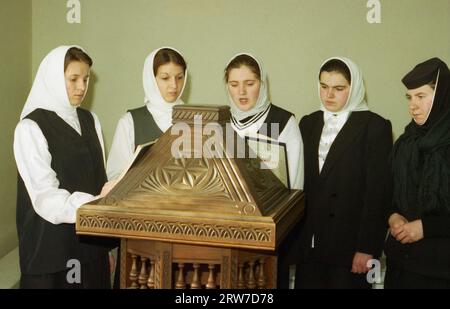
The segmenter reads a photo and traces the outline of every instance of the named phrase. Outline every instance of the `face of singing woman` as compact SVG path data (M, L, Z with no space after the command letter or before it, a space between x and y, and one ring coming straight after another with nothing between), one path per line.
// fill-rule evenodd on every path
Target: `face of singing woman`
M160 92L162 96L166 102L171 103L175 102L180 95L184 85L185 73L182 66L179 65L172 62L169 62L158 67L155 78Z
M332 71L332 72L323 71L320 75L320 97L327 110L331 112L337 112L341 110L346 105L348 98L350 90L350 85L346 78L341 73Z
M431 110L433 103L434 89L428 85L424 85L418 88L410 90L407 90L406 95L408 102L408 110L411 116L418 125L423 125L427 120Z
M80 106L86 93L89 78L90 70L89 65L81 61L71 61L68 65L64 73L65 77L65 81L67 93L71 106Z
M255 73L253 73L249 67L243 65L238 68L231 69L228 75L227 87L231 97L235 105L242 111L249 111L256 105L259 95L260 88L261 82Z

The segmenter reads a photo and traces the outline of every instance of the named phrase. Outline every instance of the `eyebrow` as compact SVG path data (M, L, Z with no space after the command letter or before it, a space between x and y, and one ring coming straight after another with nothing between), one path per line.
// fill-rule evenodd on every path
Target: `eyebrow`
M243 80L243 82L247 82L251 81L254 82L258 80L256 79L250 79L246 80ZM228 82L230 83L231 82L240 82L237 80L229 80Z
M406 94L404 95L408 98L412 97L413 96L428 95L424 92L419 92L415 94L404 93Z
M325 83L321 82L320 83L320 84L325 86L334 88L343 87L349 87L346 85L342 85L330 86Z
M166 74L164 75L169 75L169 76L171 75L167 72L161 72L158 74L162 75ZM184 72L180 72L180 73L175 74L175 76L182 75L186 74Z
M73 74L69 75L69 77L79 77L82 75L78 74ZM90 75L86 75L85 77L90 77Z

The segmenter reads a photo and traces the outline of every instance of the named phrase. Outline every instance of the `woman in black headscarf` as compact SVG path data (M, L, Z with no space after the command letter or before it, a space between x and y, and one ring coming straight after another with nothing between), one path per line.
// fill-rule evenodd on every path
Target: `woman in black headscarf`
M393 194L393 206L388 218L390 233L385 250L387 258L386 288L450 288L450 72L446 64L438 58L432 58L418 65L401 80L406 87L409 111L413 119L395 144L392 152Z

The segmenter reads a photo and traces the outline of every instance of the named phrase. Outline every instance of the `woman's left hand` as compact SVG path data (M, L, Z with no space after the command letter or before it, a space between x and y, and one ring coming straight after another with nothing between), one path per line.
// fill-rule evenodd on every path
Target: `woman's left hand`
M396 234L395 238L403 244L412 243L416 242L424 238L423 231L422 221L420 219L418 220L412 221L405 224L400 228L401 230L400 232Z
M356 252L353 259L351 272L353 273L360 274L367 273L370 269L371 268L367 265L370 260L373 259L373 256L365 253L360 252Z

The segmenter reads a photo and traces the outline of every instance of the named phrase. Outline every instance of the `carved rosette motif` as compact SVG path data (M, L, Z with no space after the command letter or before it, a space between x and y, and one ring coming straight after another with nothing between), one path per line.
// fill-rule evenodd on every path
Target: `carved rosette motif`
M209 159L203 158L193 158L189 159L183 158L171 158L165 165L156 167L141 184L141 185L130 193L143 194L150 193L178 195L194 194L198 196L205 196L219 198L231 199L230 194L225 186L217 168L211 163Z

